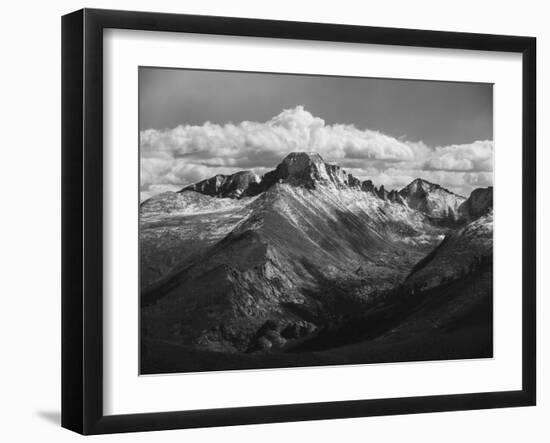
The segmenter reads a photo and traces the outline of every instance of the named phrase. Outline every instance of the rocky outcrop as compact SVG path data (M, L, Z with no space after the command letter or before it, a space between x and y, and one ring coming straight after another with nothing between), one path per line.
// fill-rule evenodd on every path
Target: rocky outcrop
M224 175L220 174L205 180L193 184L182 189L180 192L191 191L199 192L206 195L224 198L239 198L249 189L252 184L256 184L260 182L260 178L251 171L241 171L234 174L228 175Z
M361 189L366 192L373 193L374 193L375 189L373 182L370 180L364 180L361 185Z
M385 200L386 200L388 195L388 191L385 189L384 185L382 185L377 189L375 188L374 192L380 199Z
M409 207L422 212L430 217L437 219L445 219L458 220L459 216L458 208L467 199L446 189L437 184L431 183L422 179L418 178L399 191L399 194Z
M488 187L486 188L478 188L473 191L468 199L460 205L458 209L459 215L466 220L469 221L475 220L486 214L493 209L493 187Z
M259 184L250 188L247 195L256 195L261 192L264 192L276 183L284 183L309 189L313 189L318 185L333 185L339 188L360 188L361 184L360 180L349 174L338 165L329 163L325 163L321 156L317 153L299 152L294 152L287 155L274 171L266 173Z
M391 190L387 195L387 199L392 202L395 203L405 204L403 199L397 190Z

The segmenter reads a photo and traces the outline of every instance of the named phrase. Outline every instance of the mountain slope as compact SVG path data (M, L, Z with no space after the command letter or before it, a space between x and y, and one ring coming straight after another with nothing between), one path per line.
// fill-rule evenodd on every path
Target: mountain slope
M212 349L245 350L251 346L254 336L266 321L281 321L318 326L333 314L334 300L330 295L321 295L327 282L360 287L357 291L349 291L350 303L364 303L373 292L391 288L405 276L410 266L421 257L423 247L411 253L407 242L400 240L419 237L425 250L430 243L426 238L436 241L439 230L415 230L425 227L422 216L402 206L397 210L390 204L360 191L340 190L320 185L313 189L282 183L273 186L248 205L250 213L222 239L188 267L145 294L142 299L151 307L144 316L149 332L160 337L176 335L182 343L203 345Z
M493 207L493 187L486 188L478 188L473 191L468 199L460 205L458 212L463 219L470 221L474 220L488 213Z
M256 337L265 322L285 322L290 327L315 328L369 300L379 292L389 290L405 277L411 266L437 242L443 230L430 224L425 215L404 205L365 191L359 181L336 165L326 165L318 154L296 153L288 155L275 170L265 175L259 183L251 181L248 188L231 198L219 198L219 188L210 196L191 190L166 197L162 203L150 201L142 207L145 245L142 266L158 270L157 261L174 257L163 269L165 275L142 283L143 292L144 320L149 335L177 340L182 343L229 351L242 351L268 341L265 337ZM160 238L167 238L166 231L172 234L170 241L155 254L150 254ZM148 211L159 207L169 214L156 219ZM203 192L211 189L201 185L196 188ZM327 286L335 289L327 294Z
M488 356L492 355L493 295L493 259L492 255L493 213L491 211L485 215L448 235L442 243L416 265L405 281L397 290L397 304L408 305L404 316L395 327L379 340L393 340L397 337L418 334L439 334L448 335L460 331L477 331L475 340L485 349L484 355Z
M252 184L256 184L260 182L260 178L251 171L242 171L229 175L224 175L220 174L210 178L185 187L179 192L192 191L196 191L206 195L220 197L237 198L241 197Z
M471 268L486 260L492 259L493 237L493 211L491 210L485 215L446 236L444 240L426 257L414 267L405 284L410 286L421 285L421 289L437 286L443 282L457 278L469 272Z
M240 201L231 199L214 198L195 192L176 193L172 192L167 192L149 199L140 206L140 268L141 290L145 291L160 280L171 273L185 266L187 262L218 241L226 235L249 214L252 209L249 205L256 199L252 198Z
M147 289L171 273L183 268L190 257L194 257L196 253L213 244L231 231L250 211L249 203L276 185L283 184L309 190L322 190L325 203L345 211L351 210L367 226L373 229L382 237L411 244L428 244L433 241L439 229L430 225L428 219L414 208L410 209L398 191L386 192L383 186L376 188L369 179L362 182L337 165L325 163L317 153L290 153L274 170L264 175L261 179L250 171L243 171L228 175L218 175L183 188L179 193L165 193L152 198L143 203L140 208L140 236L142 289Z

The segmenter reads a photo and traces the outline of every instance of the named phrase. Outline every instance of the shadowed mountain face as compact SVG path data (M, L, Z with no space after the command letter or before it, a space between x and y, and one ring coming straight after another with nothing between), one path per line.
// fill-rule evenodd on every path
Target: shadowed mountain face
M478 188L474 190L468 200L461 204L458 210L460 217L466 220L472 221L488 213L493 207L493 190L492 186L487 188Z
M251 185L259 183L260 179L257 175L250 171L241 171L231 175L218 175L191 185L179 192L188 191L196 191L206 195L219 197L240 198Z
M323 364L337 357L352 363L374 361L365 354L374 337L386 337L390 326L396 330L412 321L416 331L430 313L418 313L412 300L424 300L427 291L434 291L459 279L476 278L474 274L492 257L492 211L481 209L487 200L474 191L468 200L434 184L418 179L399 191L386 191L383 187L377 188L368 180L362 182L335 164L327 164L317 153L291 153L274 170L259 178L248 170L227 176L217 176L184 188L178 193L165 193L144 202L140 209L142 368L143 372L161 372ZM348 361L348 354L342 350L353 343L365 343L358 361ZM461 315L469 310L472 302L468 297L461 305ZM455 285L453 299L459 300L464 289ZM323 352L324 357L307 357L312 351ZM474 214L486 214L472 222ZM441 221L452 221L453 229ZM212 352L220 358L216 364ZM189 362L190 355L199 361Z

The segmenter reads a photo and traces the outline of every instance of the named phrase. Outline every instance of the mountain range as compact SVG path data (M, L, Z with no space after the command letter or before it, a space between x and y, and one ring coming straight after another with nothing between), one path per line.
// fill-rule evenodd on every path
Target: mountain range
M387 191L383 186L375 187L371 180L362 181L335 164L327 163L315 152L292 152L273 170L261 176L249 171L211 177L174 192L160 194L140 204L140 250L142 353L142 372L156 372L306 365L340 362L400 361L394 350L405 345L401 336L416 343L401 353L410 359L443 358L488 355L492 350L492 335L487 334L492 318L492 188L478 188L467 198L419 177L402 189ZM455 343L459 338L481 328L485 334L479 349ZM423 348L442 331L446 331L439 343L453 342L439 354L430 356L439 347Z

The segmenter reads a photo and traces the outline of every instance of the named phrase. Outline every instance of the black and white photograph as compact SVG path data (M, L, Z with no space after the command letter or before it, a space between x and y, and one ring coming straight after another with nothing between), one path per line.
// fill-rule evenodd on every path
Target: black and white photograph
M543 3L531 0L510 4L469 0L447 7L433 0L369 2L211 0L192 2L30 0L3 4L2 135L2 299L1 442L75 443L90 435L93 443L120 442L280 443L395 442L416 443L549 443L550 385L544 378L550 367L550 301L550 155L543 155L544 140L550 140L550 87L540 87L550 76L550 28Z
M176 69L141 66L139 73L139 110L140 198L139 209L141 374L463 359L493 357L493 90L492 84Z

